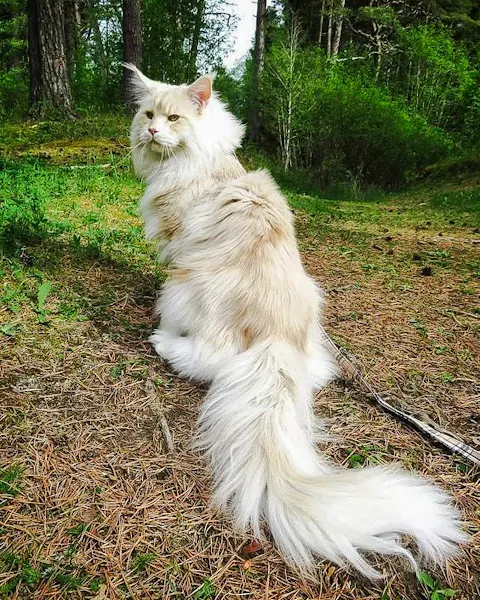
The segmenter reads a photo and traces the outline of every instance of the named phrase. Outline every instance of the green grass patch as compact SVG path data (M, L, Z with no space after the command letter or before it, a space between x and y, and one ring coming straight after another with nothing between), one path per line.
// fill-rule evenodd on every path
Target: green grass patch
M216 593L216 589L213 583L210 578L205 578L202 584L195 592L193 596L194 600L206 600L215 598Z
M21 493L21 479L25 470L20 464L15 464L0 470L0 495L14 497ZM0 507L2 503L0 499Z
M418 575L418 579L422 585L428 595L429 600L446 600L455 596L456 592L455 590L448 588L442 588L440 582L432 577L430 574L425 571L421 571Z
M157 555L152 553L143 553L145 554L140 554L136 556L133 562L132 569L135 573L142 572L146 571L147 567L157 558Z

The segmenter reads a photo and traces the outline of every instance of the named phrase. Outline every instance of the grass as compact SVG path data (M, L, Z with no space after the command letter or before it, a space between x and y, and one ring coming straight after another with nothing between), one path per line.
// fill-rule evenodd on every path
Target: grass
M0 438L0 598L182 599L267 598L351 600L442 600L455 592L455 600L470 600L480 595L478 472L448 455L370 404L362 394L338 381L317 397L316 412L327 419L339 440L322 449L333 461L351 468L398 462L438 482L453 494L477 540L443 572L427 572L419 581L396 560L377 562L387 577L385 584L370 584L322 560L314 580L300 576L285 565L269 542L246 557L241 548L251 547L252 537L233 533L231 524L209 508L210 484L205 463L189 449L202 389L176 377L154 355L146 340L156 321L152 305L165 274L155 262L154 248L145 242L136 207L143 187L132 175L127 157L126 120L110 117L71 124L45 123L4 127L0 196L40 201L45 215L40 236L4 237L0 263L0 392L2 399ZM479 241L480 189L475 175L427 181L407 192L364 199L329 199L292 181L284 181L284 190L295 212L300 245L306 267L326 291L325 326L337 342L352 355L373 384L397 404L426 415L478 446L480 379L480 278ZM166 420L173 434L174 453L167 449L160 425Z
M8 501L9 497L15 497L21 492L20 481L23 474L23 469L19 464L14 464L6 468L0 470L0 495L5 497L5 499L0 501L0 507L3 501L4 502Z

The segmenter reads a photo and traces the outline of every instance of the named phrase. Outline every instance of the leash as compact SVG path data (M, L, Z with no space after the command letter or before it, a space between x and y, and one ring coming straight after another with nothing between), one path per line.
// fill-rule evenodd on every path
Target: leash
M339 364L347 375L375 400L376 404L380 406L386 411L413 426L421 432L446 448L452 453L460 456L475 465L480 466L480 451L472 447L466 443L456 435L446 430L436 423L428 419L428 423L425 421L397 408L381 397L367 380L358 368L352 363L343 350L336 345L324 329L320 325L320 329L325 343L332 351Z

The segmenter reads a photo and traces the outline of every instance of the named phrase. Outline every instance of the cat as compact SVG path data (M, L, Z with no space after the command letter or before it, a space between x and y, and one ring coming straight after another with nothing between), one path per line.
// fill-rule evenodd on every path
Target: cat
M468 540L460 525L459 516L446 493L419 477L395 467L376 467L344 471L331 465L317 452L318 430L312 409L312 391L323 387L336 375L335 363L324 348L318 325L322 300L320 289L304 270L295 237L293 215L275 182L266 170L247 172L235 156L245 130L212 90L213 76L202 76L192 84L175 86L153 81L130 64L138 108L131 127L131 143L135 173L148 183L140 204L147 238L158 241L160 259L169 265L169 275L159 299L160 326L149 339L157 352L180 374L193 380L212 383L199 413L196 446L209 458L213 475L215 504L231 515L238 530L251 529L255 538L262 538L261 523L265 520L278 548L289 564L311 570L318 555L342 566L351 565L371 579L382 577L364 556L365 551L404 556L416 570L418 561L399 541L400 533L413 537L422 555L437 564L458 553L458 544Z

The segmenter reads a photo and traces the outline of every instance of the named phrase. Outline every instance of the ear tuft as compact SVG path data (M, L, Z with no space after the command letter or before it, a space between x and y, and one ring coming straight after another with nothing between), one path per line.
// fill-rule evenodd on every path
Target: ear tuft
M147 77L134 65L130 63L122 63L124 68L132 72L132 75L129 84L131 88L134 98L136 102L140 102L142 98L152 90L155 86L155 82Z
M188 94L192 101L197 105L199 112L201 112L211 98L212 93L213 81L215 77L215 72L201 77L188 87Z

